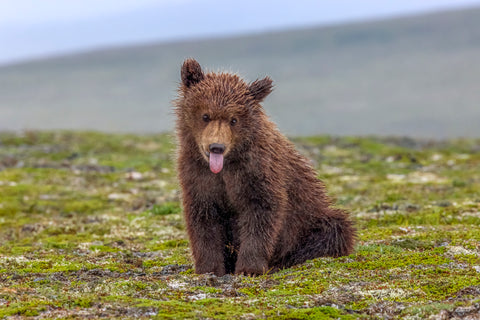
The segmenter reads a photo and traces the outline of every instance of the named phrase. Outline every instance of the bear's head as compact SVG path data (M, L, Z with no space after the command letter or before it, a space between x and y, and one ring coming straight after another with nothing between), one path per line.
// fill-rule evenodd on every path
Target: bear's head
M266 116L260 103L272 90L272 80L268 77L248 84L236 75L227 73L204 73L198 62L193 59L187 59L181 69L181 76L182 82L180 87L179 96L176 102L177 128L182 131L180 135L190 135L195 142L201 155L209 164L210 170L214 173L218 173L223 169L224 159L236 151L239 152L254 141L256 135L263 124Z

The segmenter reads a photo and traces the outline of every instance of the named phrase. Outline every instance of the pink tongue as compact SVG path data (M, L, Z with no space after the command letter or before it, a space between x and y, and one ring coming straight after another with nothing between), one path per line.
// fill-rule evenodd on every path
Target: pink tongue
M221 154L214 153L210 153L209 160L210 170L214 173L218 173L222 170L223 166L223 155Z

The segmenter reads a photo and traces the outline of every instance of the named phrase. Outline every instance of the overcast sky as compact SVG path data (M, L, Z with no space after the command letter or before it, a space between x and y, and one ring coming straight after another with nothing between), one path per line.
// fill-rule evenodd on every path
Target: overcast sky
M154 41L168 41L235 34L296 27L346 22L350 21L401 15L459 7L480 6L480 0L321 0L272 1L250 0L237 1L219 0L54 0L0 0L0 64L32 58L114 45Z

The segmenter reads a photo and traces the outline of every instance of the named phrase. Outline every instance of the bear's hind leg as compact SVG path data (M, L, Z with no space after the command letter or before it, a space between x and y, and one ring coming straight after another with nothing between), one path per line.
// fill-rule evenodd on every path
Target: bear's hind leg
M299 243L295 250L292 251L274 264L281 268L287 268L304 262L316 258L325 256L336 257L347 255L353 251L353 247L355 236L355 230L352 223L345 212L339 209L329 209L328 215L321 218L316 225L309 230L299 241Z

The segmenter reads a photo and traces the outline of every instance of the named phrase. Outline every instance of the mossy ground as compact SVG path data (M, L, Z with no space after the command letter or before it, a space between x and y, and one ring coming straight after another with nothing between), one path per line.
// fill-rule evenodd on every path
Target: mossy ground
M173 141L169 135L116 135L87 132L26 132L0 134L0 318L171 318L176 319L191 318L246 319L262 318L295 319L414 318L471 316L480 312L480 140L437 142L402 139L313 137L294 140L301 151L313 160L321 178L338 205L350 211L358 226L358 243L354 254L336 259L320 258L274 274L257 277L198 275L194 274L178 198L178 186L175 178Z

